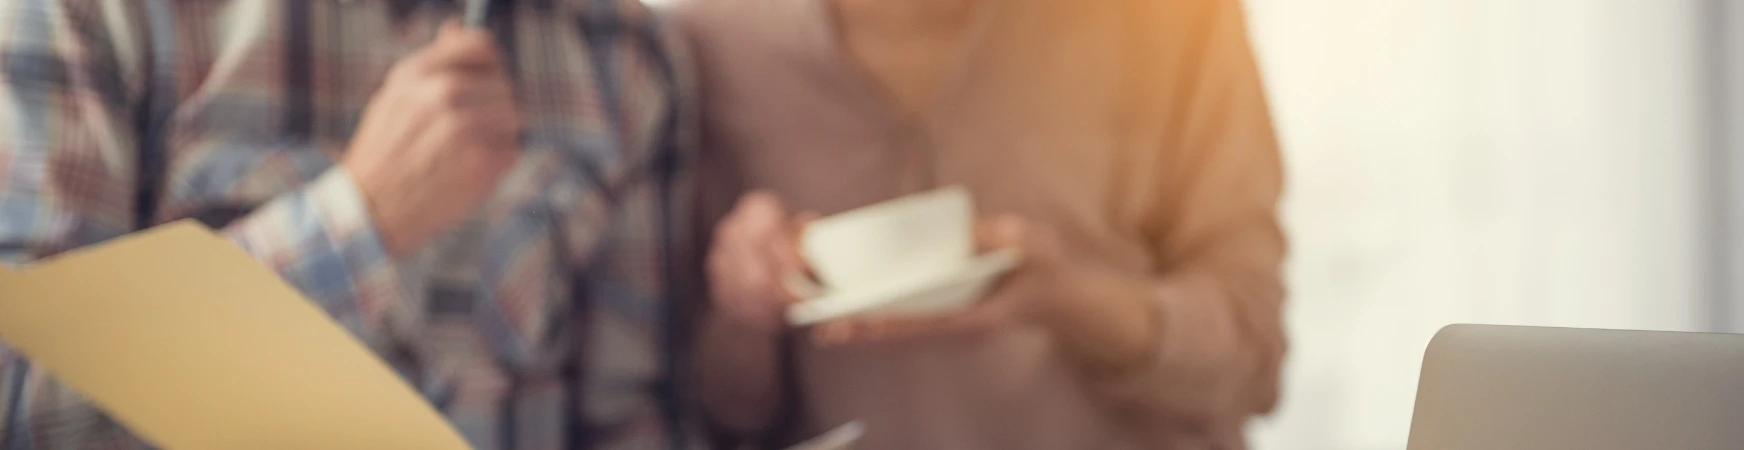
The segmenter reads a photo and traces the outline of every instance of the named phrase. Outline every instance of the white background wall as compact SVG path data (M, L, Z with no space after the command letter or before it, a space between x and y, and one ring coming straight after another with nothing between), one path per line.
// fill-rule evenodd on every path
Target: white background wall
M1289 315L1294 348L1287 367L1286 398L1279 415L1254 427L1261 450L1359 450L1404 449L1421 353L1433 333L1446 323L1469 322L1685 330L1706 328L1711 276L1706 272L1708 224L1703 60L1698 0L1248 0L1252 29L1267 76L1292 177L1285 213L1294 240Z

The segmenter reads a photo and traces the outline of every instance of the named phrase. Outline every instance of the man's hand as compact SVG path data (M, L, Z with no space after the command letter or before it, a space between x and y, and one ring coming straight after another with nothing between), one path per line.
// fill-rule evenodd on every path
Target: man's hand
M359 187L390 253L398 257L410 254L472 214L491 195L502 177L518 158L520 122L507 72L490 35L452 23L446 25L433 43L397 63L370 102L342 163Z
M738 328L751 331L763 336L775 336L786 328L785 313L788 306L800 300L792 288L795 278L805 277L810 269L798 249L797 238L807 218L792 216L778 198L766 192L754 192L744 196L717 227L707 266L711 297L715 314Z

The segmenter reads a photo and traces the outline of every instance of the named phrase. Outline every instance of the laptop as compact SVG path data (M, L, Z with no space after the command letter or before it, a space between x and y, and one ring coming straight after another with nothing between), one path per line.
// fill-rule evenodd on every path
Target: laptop
M1407 450L1744 450L1744 335L1459 325L1444 328L1431 342L1425 356Z

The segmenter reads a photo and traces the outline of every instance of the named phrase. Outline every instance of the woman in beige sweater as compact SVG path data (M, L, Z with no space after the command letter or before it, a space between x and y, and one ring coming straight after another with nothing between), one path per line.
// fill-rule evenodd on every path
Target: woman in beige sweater
M685 0L672 10L697 53L704 141L704 216L715 229L709 261L711 297L696 344L699 386L705 409L725 433L768 445L858 419L868 427L861 449L1239 449L1246 420L1273 408L1285 344L1280 322L1282 238L1275 212L1281 180L1279 156L1238 0ZM780 286L783 277L806 269L793 244L797 215L836 212L944 185L966 185L983 217L982 242L1022 250L1026 258L975 311L959 316L902 321L837 322L796 334L782 324L782 310L795 297Z

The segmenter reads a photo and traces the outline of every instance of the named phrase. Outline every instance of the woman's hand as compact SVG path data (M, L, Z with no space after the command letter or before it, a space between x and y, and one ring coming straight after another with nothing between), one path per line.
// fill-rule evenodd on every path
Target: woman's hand
M793 216L778 198L766 192L754 192L744 196L717 227L707 266L711 300L715 313L739 329L751 331L761 336L774 336L786 329L785 312L788 306L798 301L800 295L789 288L794 277L802 277L810 270L798 250L797 236L806 218Z

